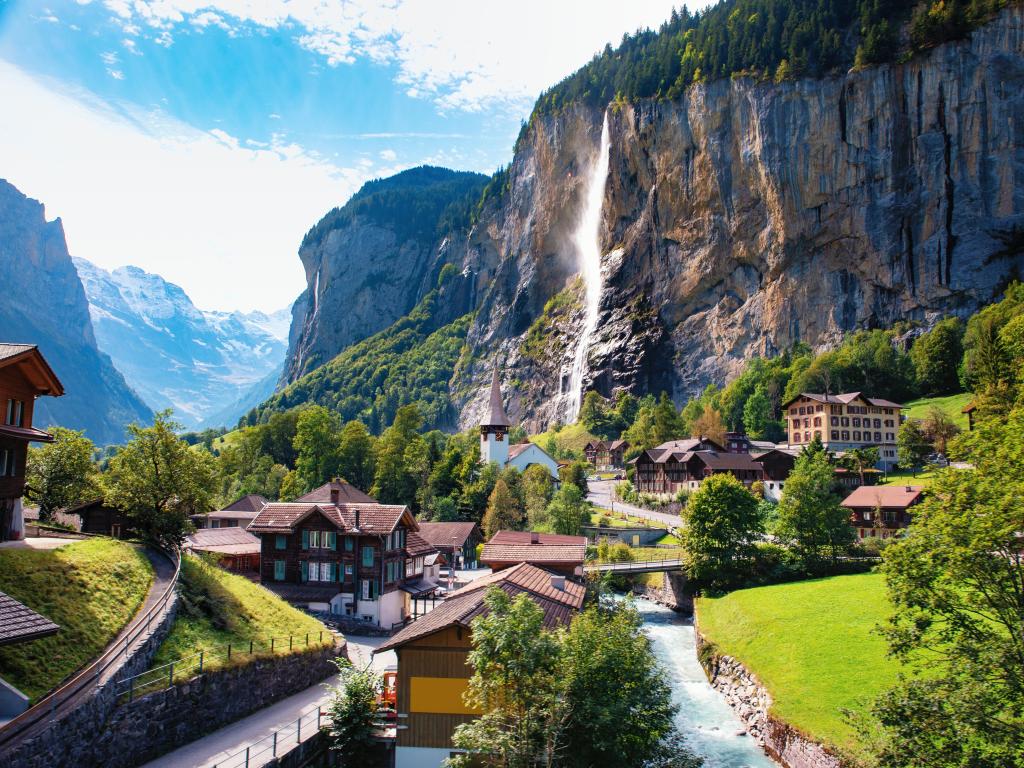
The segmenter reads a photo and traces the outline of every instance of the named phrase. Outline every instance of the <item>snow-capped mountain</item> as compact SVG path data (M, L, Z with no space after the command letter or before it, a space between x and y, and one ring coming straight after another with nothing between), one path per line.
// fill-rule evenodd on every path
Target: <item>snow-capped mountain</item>
M108 271L78 257L73 261L85 288L97 342L134 389L156 410L173 407L176 419L189 429L211 426L232 426L239 417L271 393L286 352L291 309L285 308L271 314L205 311L196 308L182 288L138 267L128 266Z

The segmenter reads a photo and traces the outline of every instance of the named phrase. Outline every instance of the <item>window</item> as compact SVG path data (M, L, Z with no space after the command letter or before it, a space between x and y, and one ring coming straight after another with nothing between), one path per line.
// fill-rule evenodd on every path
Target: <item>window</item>
M375 581L368 579L363 579L361 582L361 599L371 601L376 599L376 585Z
M848 441L849 439L849 432L843 429L842 434L842 440L844 441Z
M796 443L800 443L801 441L801 437L799 433L798 432L793 434L793 442Z
M300 561L300 580L304 582L309 581L308 564L306 561Z
M879 432L875 432L873 436L875 442L881 442L881 433Z
M822 425L822 421L821 417L815 417L814 420L814 426L817 427L821 427Z
M885 427L888 428L892 428L894 425L893 420L889 419L885 419Z
M303 550L308 550L310 542L310 532L307 530L302 530L302 543L301 545Z
M853 440L856 441L860 441L861 437L861 435L860 431L853 431Z
M881 419L877 418L873 419L873 427L876 429L880 429L882 425L882 423Z
M852 419L852 426L855 427L860 427L861 425L861 421L860 419L856 417Z
M355 539L352 537L345 537L345 551L352 552L355 548Z
M274 579L278 581L283 581L285 578L285 561L281 560L275 560L274 563Z
M364 546L362 549L362 565L365 567L373 567L374 552L373 547L369 546Z
M803 421L803 427L806 428L810 428L811 424L811 422L810 418L805 418Z
M322 547L327 549L336 550L337 536L336 532L330 531L326 531L322 533Z
M414 561L413 559L408 559L405 563L405 573L406 577L410 577L413 575Z
M831 418L831 426L835 427L839 426L839 418L835 416L834 416L832 417Z
M804 432L804 442L811 442L810 432Z
M351 564L344 564L344 573L346 580L353 576L354 572L354 566Z
M841 426L846 427L850 426L849 425L849 418L847 417L842 417L841 420Z
M814 433L814 438L820 440L822 436L822 434L820 430L816 430Z
M6 416L6 424L19 427L23 426L23 402L19 400L10 399L7 401Z
M316 549L316 548L320 548L321 531L309 531L309 547Z
M277 535L275 538L275 549L280 550L285 550L287 547L287 535Z
M0 452L0 477L11 477L15 476L16 464L15 452L10 449L5 449Z

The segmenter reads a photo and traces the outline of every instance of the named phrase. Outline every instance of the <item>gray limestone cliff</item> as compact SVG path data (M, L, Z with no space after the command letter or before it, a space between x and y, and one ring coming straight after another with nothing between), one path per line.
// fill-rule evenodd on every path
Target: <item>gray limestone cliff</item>
M152 420L152 412L126 383L109 358L98 350L84 290L68 251L63 228L59 219L47 223L42 203L27 197L6 181L0 180L0 284L3 288L3 297L0 301L0 341L37 344L63 384L66 394L60 398L42 397L37 401L34 422L40 427L55 425L84 430L89 437L101 445L123 441L126 424L135 421L142 423Z

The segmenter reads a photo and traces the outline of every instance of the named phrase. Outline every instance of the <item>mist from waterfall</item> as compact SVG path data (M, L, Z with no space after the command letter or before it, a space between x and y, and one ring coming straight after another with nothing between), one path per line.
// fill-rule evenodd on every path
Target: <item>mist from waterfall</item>
M603 204L609 167L609 150L610 144L608 118L606 112L603 121L599 151L592 167L583 192L583 204L572 240L576 252L579 272L583 280L585 291L584 305L585 309L584 324L578 340L571 371L563 422L569 424L575 422L582 404L584 377L587 371L589 346L598 321L600 300L603 286L600 238Z

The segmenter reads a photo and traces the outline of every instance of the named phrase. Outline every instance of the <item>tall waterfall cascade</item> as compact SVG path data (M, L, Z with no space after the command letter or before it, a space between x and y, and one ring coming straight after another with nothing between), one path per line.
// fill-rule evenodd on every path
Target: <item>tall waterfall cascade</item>
M572 239L577 258L579 271L585 288L584 306L585 310L584 321L574 355L565 401L564 422L568 424L576 421L582 404L584 379L588 369L588 356L590 343L598 322L600 301L603 287L602 266L602 255L600 241L603 205L609 168L610 141L607 111L604 116L599 150L589 174L583 192L583 204Z

